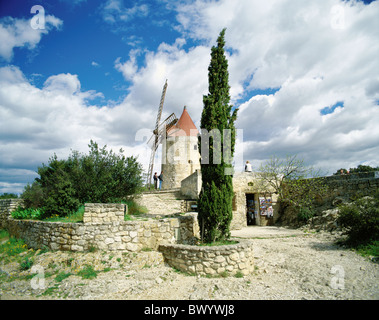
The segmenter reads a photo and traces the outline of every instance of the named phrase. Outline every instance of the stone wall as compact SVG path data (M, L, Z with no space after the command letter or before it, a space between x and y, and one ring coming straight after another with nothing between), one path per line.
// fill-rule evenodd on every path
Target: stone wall
M90 203L85 203L85 210L83 218L83 223L95 223L99 224L111 222L124 221L124 215L127 214L127 205L123 204L112 204Z
M201 170L199 169L192 174L183 180L181 182L181 194L191 199L198 199L198 196L201 190L202 183L201 174Z
M327 186L328 188L328 195L324 198L324 202L332 202L336 197L340 197L349 198L359 196L365 196L369 195L373 192L379 188L379 179L378 175L375 175L375 172L370 172L366 173L360 173L345 175L339 175L326 177L322 178Z
M10 216L11 212L13 211L23 204L23 200L21 199L0 199L0 228L6 228L6 222Z
M123 221L124 205L116 204L90 204L85 206L84 223L49 222L45 221L23 220L13 219L10 215L11 210L7 205L4 200L0 200L0 207L8 214L2 214L1 225L9 231L10 235L24 239L27 245L35 249L46 247L52 250L86 251L92 248L110 251L139 251L146 248L155 250L163 243L191 243L194 236L198 236L199 231L196 214L189 214L173 218Z
M236 273L240 273L246 275L254 271L253 250L253 245L251 241L245 240L237 244L218 246L194 246L175 244L163 244L159 246L159 250L163 253L166 262L171 266L180 270L185 273L205 275L222 275L226 273L229 275L235 275Z
M164 191L159 191L145 192L134 197L134 202L141 206L146 208L148 214L153 215L165 215L186 212L182 210L183 198L181 195L179 190L172 191L162 190Z
M378 173L372 172L367 173L360 173L345 175L337 175L319 178L317 179L322 179L327 189L326 193L322 195L317 195L312 208L316 214L313 223L315 223L319 220L325 220L326 225L334 222L338 215L336 209L342 203L350 202L357 198L370 195L379 189L379 180ZM280 217L280 222L285 225L299 226L303 223L297 218L298 210L292 206L288 206L282 210Z

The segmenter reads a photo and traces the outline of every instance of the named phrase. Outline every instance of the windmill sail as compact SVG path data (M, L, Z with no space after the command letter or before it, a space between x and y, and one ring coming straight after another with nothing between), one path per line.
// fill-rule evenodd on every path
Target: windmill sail
M149 188L150 186L151 181L152 177L152 173L154 164L155 153L158 147L159 143L158 144L159 138L158 131L159 129L160 121L162 113L165 96L167 88L167 79L164 85L159 106L158 113L156 121L155 128L153 135L154 136L151 155L149 165L147 177L147 181L146 183Z

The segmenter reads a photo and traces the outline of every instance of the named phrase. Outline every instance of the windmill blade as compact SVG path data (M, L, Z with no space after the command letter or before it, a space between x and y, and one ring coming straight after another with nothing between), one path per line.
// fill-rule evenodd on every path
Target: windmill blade
M168 84L167 83L167 78L164 86L162 92L159 108L157 117L156 121L155 130L157 130L159 126L162 113L164 101L167 88Z
M153 133L151 137L148 139L147 144L150 148L152 148L156 145L158 145L158 143L156 143L156 141L157 135Z
M167 132L176 124L178 120L175 114L173 113L168 117L159 125L158 130L154 130L152 136L148 139L147 143L150 148L154 148L153 147L157 148L159 144L161 144L163 139L167 136Z
M147 180L146 184L150 187L150 185L152 177L152 173L154 165L154 161L155 153L159 144L158 142L159 138L159 136L157 136L159 126L162 113L165 96L167 88L167 79L166 79L162 92L161 98L159 106L158 113L155 126L155 129L153 133L154 139L152 139L154 143L153 144L152 149L147 176ZM151 139L150 137L149 142Z

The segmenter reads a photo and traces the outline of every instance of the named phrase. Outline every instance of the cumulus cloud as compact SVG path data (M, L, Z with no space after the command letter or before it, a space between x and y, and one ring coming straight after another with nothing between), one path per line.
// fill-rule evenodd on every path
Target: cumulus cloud
M169 9L176 11L177 23L174 28L181 34L171 43L161 43L155 51L134 47L130 52L114 60L114 66L129 84L128 93L121 103L110 106L92 106L88 101L102 93L82 90L78 76L69 73L52 75L46 80L42 88L38 88L29 81L18 67L10 66L0 69L0 154L5 155L4 166L27 164L29 169L38 165L54 153L67 155L70 148L86 151L89 138L117 149L121 146L128 153L141 155L140 160L146 164L150 155L143 141L136 141L136 132L146 139L154 126L163 84L168 79L163 118L173 112L180 117L184 104L198 127L203 106L202 98L207 92L207 76L210 59L210 49L222 28L227 27L226 36L232 103L239 107L237 127L244 131L238 136L239 146L243 146L244 160L251 160L255 166L272 155L297 154L311 164L332 172L341 167L353 167L359 164L379 165L379 130L377 125L379 117L379 92L378 61L379 43L378 28L379 2L375 1L367 5L359 1L326 0L314 2L283 0L252 1L248 0L224 0L218 1L198 0L189 2L181 1L170 4ZM134 7L126 8L119 0L109 0L102 8L106 22L113 24L147 14L149 8Z
M47 163L49 158L55 153L60 157L67 157L71 149L83 152L88 152L88 143L92 139L102 145L106 145L116 151L122 148L127 151L126 155L137 155L146 152L143 141L136 141L135 137L138 130L145 128L152 119L148 113L141 112L126 101L112 107L104 106L96 106L88 103L88 97L101 94L91 91L87 92L81 90L81 85L77 75L67 74L61 74L50 76L45 82L41 89L31 84L18 67L14 66L7 66L0 69L0 154L2 154L0 174L4 179L4 172L12 172L13 181L18 179L25 183L32 180L30 173L43 163ZM8 192L11 187L10 185L4 185L0 187L0 192ZM14 169L23 168L29 171L29 175L25 175L25 173ZM18 184L13 187L21 192Z
M120 59L116 59L115 66L122 73L125 79L132 82L129 95L126 97L125 101L136 106L141 110L151 110L156 117L159 104L161 91L166 79L168 79L168 87L165 102L163 116L167 116L173 112L179 117L183 109L184 105L186 105L194 121L199 121L202 107L202 95L206 94L207 86L207 71L209 63L209 58L210 48L206 46L199 46L193 47L187 50L184 49L185 41L183 38L178 38L173 44L161 43L156 52L150 51L144 51L144 66L139 68L136 63L135 53L132 49L129 59L123 63ZM155 126L150 123L150 128Z
M16 47L25 47L31 50L34 49L41 39L43 34L46 34L54 28L58 29L63 25L63 21L51 15L47 15L45 18L45 29L33 29L30 24L31 20L22 19L18 19L10 17L5 17L0 20L0 55L5 61L10 62L13 57L13 49Z
M331 0L308 2L283 0L277 1L200 1L177 5L179 30L188 37L213 43L222 28L227 27L226 42L230 52L229 65L231 92L234 101L242 101L237 126L244 130L244 156L250 160L263 160L275 153L281 155L297 153L310 164L318 165L327 170L344 166L357 166L361 161L378 158L379 148L375 141L379 141L379 131L375 124L379 119L378 94L378 61L376 57L379 51L378 23L376 17L379 13L379 2L373 2L369 5L356 1L343 2ZM275 94L254 96L254 90L276 88ZM328 114L322 114L321 110L338 102L344 106L335 108Z
M379 133L376 124L379 118L378 95L378 60L376 56L379 51L376 16L379 12L379 2L372 2L369 6L357 1L345 2L334 0L317 1L317 3L287 0L262 2L249 0L233 1L228 0L216 1L199 0L194 2L179 2L174 6L179 24L175 28L183 34L172 44L162 43L155 52L132 50L124 63L121 57L115 61L115 66L132 85L125 101L143 108L150 108L153 112L157 109L160 89L167 77L169 83L164 110L167 116L172 111L180 115L183 105L187 105L195 123L199 125L202 106L202 95L207 93L207 71L210 49L222 28L227 27L226 39L230 78L232 103L240 107L237 125L243 132L244 157L258 164L273 155L299 154L308 164L318 166L329 172L342 166L353 167L364 161L374 161L377 166ZM184 49L188 38L202 44ZM144 67L138 65L136 57L144 54ZM258 90L263 91L268 89L274 89L272 94L254 94ZM154 91L155 95L145 94Z

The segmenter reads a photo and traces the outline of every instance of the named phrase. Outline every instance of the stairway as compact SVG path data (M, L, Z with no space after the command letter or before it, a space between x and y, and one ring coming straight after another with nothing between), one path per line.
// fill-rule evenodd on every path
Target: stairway
M136 203L147 208L148 214L155 215L160 215L162 216L176 213L180 213L182 210L182 204L186 197L182 196L179 189L169 189L171 190L153 191L145 192L138 196L135 200Z

